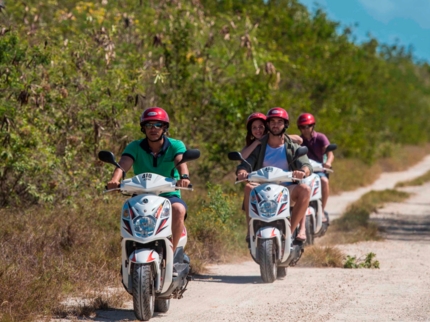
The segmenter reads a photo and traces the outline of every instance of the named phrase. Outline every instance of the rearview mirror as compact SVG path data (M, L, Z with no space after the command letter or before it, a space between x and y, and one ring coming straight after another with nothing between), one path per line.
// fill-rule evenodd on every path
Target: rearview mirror
M243 158L240 152L229 152L228 155L228 159L234 161L243 161Z
M99 151L98 156L99 160L104 161L102 162L109 163L115 165L117 165L117 163L115 159L115 157L113 153L109 151Z
M197 149L191 149L186 151L185 151L182 156L182 158L180 162L178 162L177 166L183 163L194 160L198 159L200 156L200 151Z
M126 173L122 167L116 162L115 157L113 153L109 151L107 151L101 150L103 151L99 151L98 156L99 160L103 161L103 162L112 164L113 165L122 170L123 174L122 176L124 180L125 179L125 175Z
M325 153L331 152L337 149L337 144L329 144L326 148Z
M307 154L308 152L308 148L306 146L302 146L300 147L296 150L294 155L294 159L298 159L298 158Z

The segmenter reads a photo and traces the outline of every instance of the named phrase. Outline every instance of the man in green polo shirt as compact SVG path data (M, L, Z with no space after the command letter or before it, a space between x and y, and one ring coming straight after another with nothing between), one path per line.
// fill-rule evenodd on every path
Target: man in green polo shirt
M166 135L169 125L169 117L167 113L164 109L157 107L152 107L145 110L142 114L140 118L141 131L146 135L145 139L137 140L128 144L123 153L119 162L120 166L127 172L133 165L133 170L135 175L147 172L158 174L167 177L174 177L177 181L177 186L186 187L190 184L188 168L186 163L180 164L176 170L175 166L182 158L182 154L186 151L186 147L182 141L169 138ZM184 227L184 221L187 210L187 204L181 199L180 191L161 194L161 196L168 198L172 205L172 240L174 252L175 251ZM122 176L122 170L117 168L114 173L112 178L107 185L109 190L118 187Z

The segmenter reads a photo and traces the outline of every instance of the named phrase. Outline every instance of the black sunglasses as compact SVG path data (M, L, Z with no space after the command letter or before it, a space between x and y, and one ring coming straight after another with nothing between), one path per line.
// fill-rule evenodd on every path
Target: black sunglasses
M155 128L158 129L163 128L161 127L165 124L161 123L147 123L143 126L147 129Z
M312 125L304 125L297 127L300 129L308 129L314 126L314 124L310 124Z

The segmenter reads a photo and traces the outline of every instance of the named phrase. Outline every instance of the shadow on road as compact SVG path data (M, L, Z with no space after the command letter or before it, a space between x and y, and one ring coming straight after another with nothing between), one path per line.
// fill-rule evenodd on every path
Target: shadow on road
M380 228L385 236L387 240L411 241L424 242L430 242L430 215L420 216L403 214L401 215L397 215L390 217L390 216L382 218L373 217L371 221L377 224Z
M233 276L213 275L194 275L193 277L193 281L212 283L236 284L257 284L262 283L261 277L259 276Z
M86 318L85 321L108 322L120 322L133 321L137 321L137 320L132 309L113 309L111 310L98 310L96 313L96 317L90 318ZM151 320L159 318L164 318L165 314L155 312Z

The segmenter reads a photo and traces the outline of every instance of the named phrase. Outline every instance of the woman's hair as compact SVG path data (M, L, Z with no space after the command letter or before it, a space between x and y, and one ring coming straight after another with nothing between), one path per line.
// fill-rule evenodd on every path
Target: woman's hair
M252 134L252 125L257 119L254 120L248 123L247 129L246 142L246 147L250 146L255 140L255 138ZM266 123L261 120L259 121L262 121L265 128L264 133L265 135L267 132L267 128Z

